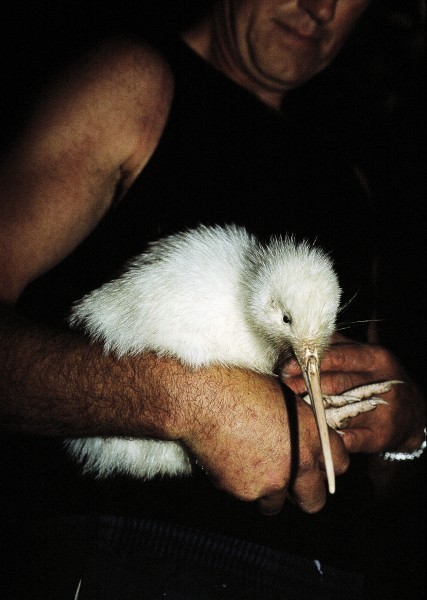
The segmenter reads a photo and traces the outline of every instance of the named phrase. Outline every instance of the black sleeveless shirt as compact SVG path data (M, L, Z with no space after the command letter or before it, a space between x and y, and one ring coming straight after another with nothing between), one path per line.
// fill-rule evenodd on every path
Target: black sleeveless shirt
M62 263L28 287L17 306L22 313L48 325L66 328L66 317L72 302L116 275L126 260L145 249L148 242L170 233L200 224L235 223L243 225L263 238L286 232L315 241L332 255L344 292L344 301L354 298L339 320L369 319L372 311L370 276L375 243L373 212L370 201L349 163L310 111L310 98L303 99L296 114L274 112L213 68L179 41L161 48L173 69L176 85L172 107L163 135L151 159L122 201L114 205L91 235ZM306 517L288 504L282 514L273 520L260 517L255 506L244 504L215 490L207 478L197 473L189 479L142 482L119 477L102 482L80 477L79 470L67 458L59 440L29 440L18 442L18 454L31 456L30 465L21 459L23 469L31 469L30 486L43 481L43 494L32 496L41 513L64 513L88 512L153 516L235 534L270 544L305 549L299 526ZM338 501L346 503L344 479L340 478L339 492L322 516L310 516L311 529L333 527ZM355 329L351 335L363 337L363 329ZM348 503L355 501L350 493ZM313 539L310 548L316 550Z
M148 241L199 224L235 223L243 225L263 238L288 232L315 241L332 255L344 292L344 302L355 296L349 308L352 317L367 319L371 316L370 278L375 241L371 203L349 164L310 112L309 103L296 119L274 112L206 63L183 44L176 43L164 49L175 75L176 91L166 128L154 154L123 200L113 207L88 239L70 256L48 274L28 287L19 305L26 314L56 326L63 324L71 302L116 275L127 258L144 250Z

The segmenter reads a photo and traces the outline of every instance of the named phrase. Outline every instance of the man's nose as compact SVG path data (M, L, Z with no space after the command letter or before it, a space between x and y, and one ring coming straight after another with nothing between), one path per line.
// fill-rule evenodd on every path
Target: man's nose
M314 20L321 23L326 23L334 19L337 2L340 0L300 0L300 4L303 9L311 15Z

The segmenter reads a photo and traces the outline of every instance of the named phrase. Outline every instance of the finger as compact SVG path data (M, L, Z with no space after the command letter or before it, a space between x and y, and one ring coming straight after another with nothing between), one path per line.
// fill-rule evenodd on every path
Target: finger
M400 376L396 377L397 374L402 371L395 358L390 352L381 346L370 344L338 343L330 346L322 362L322 366L324 370L337 371L360 371L371 372L378 371L382 372L382 379L400 379ZM395 373L394 377L390 377L391 373Z
M280 372L280 376L285 379L289 377L300 376L302 375L300 366L296 360L292 359L287 361L281 365Z
M348 371L336 372L325 372L321 364L321 381L322 393L330 395L339 395L343 392L366 384L367 376L365 372L352 372ZM307 394L307 387L302 375L295 376L283 375L282 382L296 394L302 396Z
M314 470L301 473L298 476L289 495L293 502L299 506L304 512L312 514L321 510L325 505L327 496L326 489L326 475L319 467Z
M367 365L375 363L375 356L376 352L374 347L369 345L346 343L337 343L330 346L325 355L322 361L322 366L324 370L337 371L346 370L355 371L359 370L362 365L364 370Z
M361 361L361 355L370 354L374 352L373 348L367 345L355 344L343 337L337 336L334 339L322 361L322 370L339 371L352 369L356 366L359 366ZM292 358L281 365L280 374L284 378L297 376L301 374L301 370L297 361Z
M330 347L321 363L321 377L322 389L325 393L332 394L341 392L366 383L367 381L367 373L374 371L377 360L377 353L373 347L362 345L347 344L338 344ZM281 367L280 376L282 381L296 393L299 394L306 392L305 384L298 366L293 361L289 361Z
M362 452L367 453L376 453L380 451L384 445L384 441L382 441L388 437L378 428L374 429L366 427L356 427L352 428L346 429L341 432L342 439L346 448L349 453L358 453Z
M284 503L286 499L286 488L260 498L258 502L259 509L261 513L267 516L271 516L279 513L283 507Z
M342 438L341 431L339 435L337 432L330 430L330 436L331 450L333 458L334 468L335 475L338 477L343 474L347 471L350 465L350 459L349 455ZM324 469L324 460L322 455L319 460L320 467L323 472Z
M318 460L301 465L293 487L292 493L294 500L301 508L304 512L311 513L315 513L322 509L326 502L327 497L326 484L326 472L323 455L320 454ZM330 441L335 475L338 477L348 470L350 463L350 458L341 438L336 432L330 431Z
M327 484L326 470L321 459L318 466L310 471L301 472L297 478L292 489L290 496L293 502L299 506L303 511L312 514L320 511L324 506L327 500ZM334 463L334 471L337 476L341 475L348 470L350 463L348 455L344 454L343 458L340 463L338 459Z
M323 393L330 396L339 395L353 389L366 384L368 379L366 372L345 371L341 372L323 372L321 374L321 384Z
M295 377L287 377L282 380L283 385L292 390L293 393L297 395L302 395L307 393L307 387L302 375L299 375Z

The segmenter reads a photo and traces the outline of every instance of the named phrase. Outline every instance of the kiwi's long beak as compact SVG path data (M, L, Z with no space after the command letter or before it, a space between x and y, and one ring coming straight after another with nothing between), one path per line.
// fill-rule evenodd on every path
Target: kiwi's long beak
M335 491L335 476L331 451L329 435L320 383L319 361L317 355L308 352L306 357L305 364L301 365L302 371L313 410L319 434L325 465L329 491L332 495Z

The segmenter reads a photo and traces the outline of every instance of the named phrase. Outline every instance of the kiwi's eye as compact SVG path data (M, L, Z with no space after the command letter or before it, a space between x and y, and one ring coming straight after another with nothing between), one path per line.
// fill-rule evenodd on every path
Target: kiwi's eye
M287 316L289 315L284 314L283 317L283 322L287 324L291 324L291 319Z

